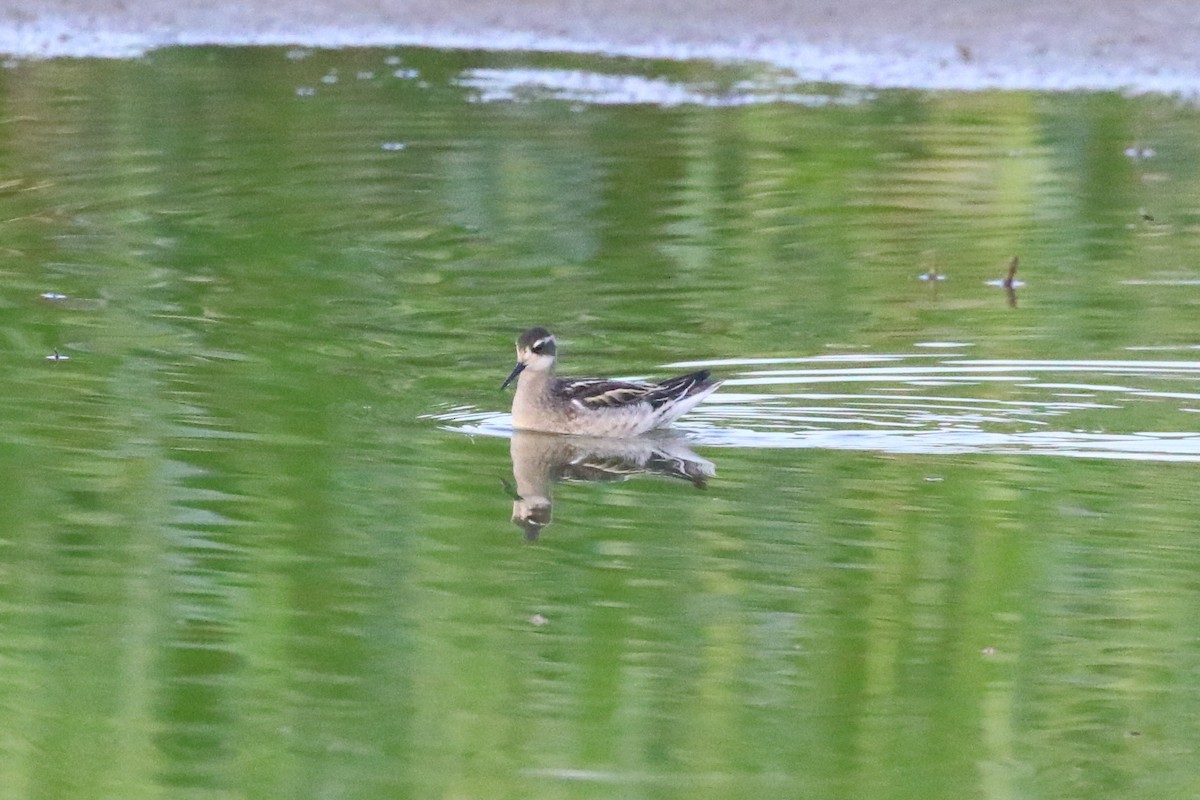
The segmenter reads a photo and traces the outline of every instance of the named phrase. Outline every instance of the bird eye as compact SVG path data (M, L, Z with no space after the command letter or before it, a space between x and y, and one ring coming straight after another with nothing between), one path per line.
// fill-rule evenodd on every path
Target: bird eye
M540 355L544 353L550 341L542 339L544 340L540 340L533 345L531 349L533 353Z

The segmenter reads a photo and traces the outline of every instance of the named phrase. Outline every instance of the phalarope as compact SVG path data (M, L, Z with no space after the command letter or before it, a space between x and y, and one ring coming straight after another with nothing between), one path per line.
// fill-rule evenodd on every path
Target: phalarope
M516 342L517 364L502 385L502 389L518 379L512 407L513 426L523 430L611 437L635 436L667 425L702 401L720 386L720 381L709 381L709 371L698 371L656 383L629 382L595 378L555 378L556 344L554 336L545 328L536 327L523 332Z

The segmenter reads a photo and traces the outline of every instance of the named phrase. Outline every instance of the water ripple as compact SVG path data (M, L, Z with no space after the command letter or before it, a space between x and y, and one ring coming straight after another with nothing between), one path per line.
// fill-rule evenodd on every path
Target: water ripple
M1200 362L1128 360L988 360L922 353L911 355L872 355L679 362L669 368L711 368L727 376L723 389L677 424L694 444L727 447L872 450L893 453L1015 453L1123 459L1200 461ZM460 405L430 416L449 429L473 435L510 436L512 429L510 415Z

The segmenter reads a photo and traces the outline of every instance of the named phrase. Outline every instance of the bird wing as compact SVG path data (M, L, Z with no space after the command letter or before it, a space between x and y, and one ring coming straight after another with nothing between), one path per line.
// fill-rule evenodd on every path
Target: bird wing
M656 388L655 385L599 379L576 379L563 381L558 389L567 399L578 402L589 408L613 408L633 404L645 398L647 394Z
M709 372L705 370L695 372L668 379L650 387L651 390L643 399L656 408L670 401L684 397L703 384L709 377Z
M578 402L589 408L614 408L645 402L655 409L672 400L686 395L698 385L703 383L710 376L706 370L669 379L660 383L642 383L597 379L562 379L557 387L559 392L569 400Z

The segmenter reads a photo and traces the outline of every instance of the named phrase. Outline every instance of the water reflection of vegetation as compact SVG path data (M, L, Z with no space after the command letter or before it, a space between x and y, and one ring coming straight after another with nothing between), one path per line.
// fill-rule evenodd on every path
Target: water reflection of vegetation
M1180 796L1194 788L1200 658L1194 611L1199 567L1189 465L1022 456L865 453L826 449L721 451L721 476L704 495L659 481L571 488L572 534L517 548L496 513L496 479L509 468L500 442L449 435L417 417L447 402L499 408L493 358L531 318L607 342L602 372L689 359L901 351L930 340L970 344L973 358L1022 361L1119 358L1129 347L1193 353L1200 144L1195 109L1162 100L1103 95L861 93L828 106L588 106L545 100L482 104L456 79L469 66L523 63L527 56L425 51L288 54L278 50L176 49L133 62L61 61L17 64L4 71L0 154L5 260L0 329L8 358L0 424L3 642L0 784L15 796L571 796L642 793L669 796ZM1157 431L1162 404L1132 402L1082 418L1087 430ZM547 58L540 62L709 80L714 67ZM1015 252L1029 285L1011 310L984 283ZM916 279L931 254L945 278L935 296ZM36 301L45 291L93 301L77 307ZM1124 155L1132 141L1153 144L1152 159ZM1011 400L1011 385L993 384L980 397Z

